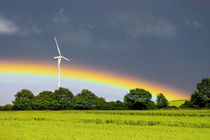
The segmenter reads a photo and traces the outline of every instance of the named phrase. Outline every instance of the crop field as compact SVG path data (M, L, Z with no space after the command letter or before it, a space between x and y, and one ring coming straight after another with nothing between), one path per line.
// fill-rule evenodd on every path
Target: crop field
M96 111L8 111L0 112L0 140L11 140L15 139L20 140L31 140L35 139L46 140L108 140L142 140L146 139L163 140L175 139L180 140L210 140L210 110L166 110L144 111L100 111L94 110Z
M169 106L174 106L179 107L186 101L184 100L172 100L174 101L169 101Z

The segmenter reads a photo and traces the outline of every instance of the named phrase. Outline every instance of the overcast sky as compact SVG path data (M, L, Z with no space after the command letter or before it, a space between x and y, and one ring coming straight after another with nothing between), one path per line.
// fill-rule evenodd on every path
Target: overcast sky
M135 77L140 77L186 91L190 94L195 88L196 83L205 77L210 77L210 0L102 0L53 0L38 0L34 1L24 0L1 0L0 5L0 60L15 59L22 59L42 61L52 61L52 56L57 55L53 38L55 34L60 44L64 56L70 56L73 64L85 65L99 69L123 73Z

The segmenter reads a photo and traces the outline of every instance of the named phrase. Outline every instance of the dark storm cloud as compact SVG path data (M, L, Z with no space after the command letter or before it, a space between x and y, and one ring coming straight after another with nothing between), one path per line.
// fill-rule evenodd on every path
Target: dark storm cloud
M167 20L162 18L159 18L147 15L142 15L138 16L133 14L123 13L118 13L120 14L116 14L112 17L113 25L116 29L123 30L124 30L126 34L130 36L135 38L146 37L153 37L151 36L160 37L172 37L176 35L177 34L176 30L176 26L174 24Z
M177 88L183 89L191 93L194 89L196 83L204 77L210 76L210 60L210 42L209 38L210 34L209 4L208 1L186 0L180 0L176 1L168 0L111 0L104 1L92 0L88 1L72 0L48 1L50 0L40 1L42 0L34 1L21 0L17 2L7 1L1 2L0 9L0 56L1 59L7 59L8 57L34 59L45 61L49 61L58 52L52 47L55 47L52 37L56 35L64 55L72 57L72 63L83 64L102 69L124 73L138 78L141 77Z

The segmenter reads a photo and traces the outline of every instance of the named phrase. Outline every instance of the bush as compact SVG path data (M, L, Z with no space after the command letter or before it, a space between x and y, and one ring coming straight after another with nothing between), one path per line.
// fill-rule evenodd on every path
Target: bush
M116 101L111 101L107 103L109 105L107 106L108 108L106 109L111 110L127 110L128 108L125 103L118 100Z
M192 105L191 101L186 100L180 107L181 108L191 108L192 106Z
M152 110L156 109L157 106L156 106L155 102L151 101L150 101L146 108L148 110Z
M13 110L13 105L9 104L7 104L3 106L0 106L0 111L9 111Z

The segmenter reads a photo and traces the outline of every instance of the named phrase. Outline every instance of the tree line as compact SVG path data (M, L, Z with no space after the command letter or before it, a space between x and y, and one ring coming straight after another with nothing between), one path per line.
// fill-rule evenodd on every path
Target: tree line
M70 90L66 88L59 88L53 92L51 91L44 91L40 93L36 96L29 90L23 89L16 94L15 93L15 98L12 105L0 106L0 110L65 110L69 109L82 110L126 110L130 109L135 110L141 110L162 109L178 108L174 106L168 106L168 101L165 96L161 93L157 95L156 102L152 101L152 96L150 92L143 89L138 88L129 90L129 93L124 96L124 100L122 101L116 100L118 101L113 101L107 102L104 98L96 96L96 95L87 89L83 89L81 92L74 96ZM210 108L210 78L203 78L200 84L198 82L195 92L191 95L191 99L186 101L180 108Z
M36 97L30 90L26 89L23 89L16 94L15 93L15 98L13 101L13 105L8 105L2 106L1 105L0 110L65 110L69 109L82 110L120 110L137 109L135 110L162 108L166 108L168 105L168 101L163 94L159 94L157 97L157 103L156 105L154 101L151 101L152 97L151 93L143 89L135 88L137 89L131 89L129 93L128 94L124 96L124 101L119 101L121 100L107 102L104 98L96 96L95 94L90 91L84 88L81 92L74 96L70 90L66 88L60 88L55 90L54 92L50 91L46 91L40 92Z

